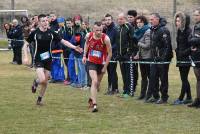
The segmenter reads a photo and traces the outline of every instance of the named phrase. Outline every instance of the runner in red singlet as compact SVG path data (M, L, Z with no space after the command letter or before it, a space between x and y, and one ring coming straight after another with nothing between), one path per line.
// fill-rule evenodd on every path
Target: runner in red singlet
M97 96L97 91L99 88L100 83L103 77L103 75L106 71L108 65L112 55L111 45L109 37L106 34L102 33L103 29L101 22L96 22L94 23L93 32L88 33L86 36L86 41L84 49L83 62L85 64L87 59L89 62L88 61L88 65L89 73L92 80L91 91L91 97L90 97L88 102L89 104L89 106L92 110L92 112L98 112L96 100Z

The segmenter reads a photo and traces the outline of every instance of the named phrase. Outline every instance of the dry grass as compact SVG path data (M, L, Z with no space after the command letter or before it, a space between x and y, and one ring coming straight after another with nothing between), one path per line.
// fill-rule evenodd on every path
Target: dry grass
M71 16L75 14L80 13L84 16L89 16L92 18L100 19L105 13L110 13L114 15L112 16L116 16L119 12L126 11L129 9L135 9L139 11L140 12L146 11L153 12L160 12L163 16L170 17L172 16L173 6L173 0L120 0L77 0L73 1L69 0L35 0L32 2L27 2L27 0L16 0L16 9L28 9L30 13L31 14L48 13L51 11L56 11L57 14L64 16ZM198 7L199 1L197 0L177 0L177 8L178 10L189 11L189 12L193 9L197 7ZM10 1L6 0L1 0L0 4L2 7L2 9L9 9L10 7Z

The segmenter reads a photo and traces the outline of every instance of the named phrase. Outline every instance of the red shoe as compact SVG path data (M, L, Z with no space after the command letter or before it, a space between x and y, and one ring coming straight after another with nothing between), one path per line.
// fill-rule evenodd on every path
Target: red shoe
M89 109L92 108L93 108L93 101L90 97L88 101L89 105Z

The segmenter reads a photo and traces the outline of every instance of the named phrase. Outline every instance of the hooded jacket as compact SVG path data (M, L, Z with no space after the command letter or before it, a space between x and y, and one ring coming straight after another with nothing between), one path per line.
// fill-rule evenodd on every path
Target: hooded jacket
M150 40L150 46L152 54L153 60L156 61L162 61L166 62L171 61L172 57L173 57L171 41L170 33L166 26L167 22L166 19L162 18L160 18L160 22L157 26L151 27Z
M178 16L181 21L181 26L178 30L177 28L177 35L176 39L177 43L177 47L175 51L176 51L177 64L178 68L180 66L190 66L191 64L189 62L190 62L189 56L191 53L191 45L189 43L189 39L188 41L189 36L191 33L191 29L189 25L190 25L190 17L188 15L183 13L184 12L178 12L175 14L174 21L175 25L176 23L176 19ZM189 63L179 63L180 62L187 62Z
M195 51L191 51L191 54L192 58L196 65L196 67L200 68L200 61L199 63L200 59L200 22L197 22L194 26L192 30L192 32L189 37L189 42L192 47L197 48L197 50Z

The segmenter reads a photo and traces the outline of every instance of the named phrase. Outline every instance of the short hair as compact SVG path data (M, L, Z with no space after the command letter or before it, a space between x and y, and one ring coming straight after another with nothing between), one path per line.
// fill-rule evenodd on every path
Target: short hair
M107 13L105 16L106 17L111 17L111 19L113 19L112 15L111 15Z
M105 20L105 18L103 18L102 17L101 22L104 22Z
M103 24L99 21L97 21L93 23L95 24L93 25L101 26Z
M198 8L193 11L198 11L200 15L200 8Z
M89 25L89 22L87 20L83 20L82 24L83 23L86 23L84 24Z
M152 15L159 19L161 18L159 14L160 13L151 13L151 15Z
M41 14L38 16L38 20L41 20L39 19L43 18L47 16L45 14Z
M11 22L16 23L17 26L19 23L17 19L13 19L13 21Z
M70 17L69 17L65 20L67 21L71 21L72 23L73 19Z
M138 20L141 20L146 26L148 23L148 21L146 17L144 16L137 16L135 19L135 23L136 25L136 20L140 19Z
M135 10L129 10L127 13L128 15L136 17L137 15L137 11Z

